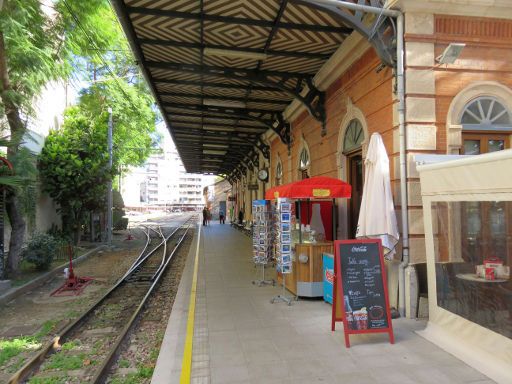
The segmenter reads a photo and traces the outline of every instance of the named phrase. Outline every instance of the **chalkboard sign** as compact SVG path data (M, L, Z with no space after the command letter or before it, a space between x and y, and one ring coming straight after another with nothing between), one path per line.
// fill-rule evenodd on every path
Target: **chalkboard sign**
M349 348L349 334L384 332L389 333L391 343L394 342L391 319L389 309L389 302L381 242L379 238L374 240L349 240L335 241L336 297L336 303L342 303L342 317L344 328L346 344ZM335 314L335 306L333 306L333 328L337 318Z

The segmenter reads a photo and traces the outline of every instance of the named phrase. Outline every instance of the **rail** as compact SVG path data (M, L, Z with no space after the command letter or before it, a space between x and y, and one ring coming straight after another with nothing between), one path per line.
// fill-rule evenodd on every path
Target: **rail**
M37 370L46 359L58 350L63 343L71 339L72 334L79 331L81 327L93 318L93 314L108 298L112 298L114 293L122 292L121 287L147 288L146 292L140 291L142 298L126 324L117 335L114 343L104 356L103 361L96 371L90 383L104 383L110 368L116 357L123 342L136 322L150 297L159 283L173 257L185 238L191 226L197 222L197 216L193 216L179 226L166 237L161 228L156 229L147 227L145 232L147 236L146 245L127 272L119 279L115 285L78 318L61 331L54 339L42 348L40 352L30 360L9 379L8 384L16 384L24 381ZM152 271L149 265L150 273L142 271L151 257L159 250L163 250L162 258L156 260L156 270ZM148 251L151 240L150 231L156 232L162 241L154 248ZM167 244L180 230L184 232L178 238L171 252L167 256ZM138 276L142 276L144 282L150 283L149 287L138 284L139 279L130 280L130 276Z

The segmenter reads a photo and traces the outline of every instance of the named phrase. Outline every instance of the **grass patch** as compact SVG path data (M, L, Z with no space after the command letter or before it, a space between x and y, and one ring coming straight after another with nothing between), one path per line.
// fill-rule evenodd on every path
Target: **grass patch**
M73 349L80 345L82 343L78 340L72 340L74 341L67 342L62 345L61 348L62 351L68 351Z
M93 347L91 353L94 355L98 354L98 353L100 349L103 345L104 342L107 343L107 340L103 340L101 339L94 342Z
M142 379L135 374L130 374L123 377L117 377L113 378L110 382L110 384L137 384L141 383Z
M39 331L33 336L37 339L39 339L43 337L48 335L51 331L53 331L58 323L58 321L56 320L50 320L43 323L43 324L40 331Z
M139 366L137 373L131 373L123 377L116 377L111 380L109 384L138 384L143 383L146 379L151 378L153 374L154 368L153 366Z
M8 340L0 339L0 366L4 365L8 361L22 353L28 351L38 350L41 346L41 340L51 332L55 327L58 321L46 321L35 335L31 336L24 336L15 338Z
M51 356L48 361L44 366L44 370L56 369L63 370L73 370L81 368L83 365L83 361L85 357L85 354L73 355L67 355L60 353L56 353Z
M138 369L137 375L142 378L151 378L153 374L154 368L154 366L139 366Z
M0 340L0 367L9 360L23 352L40 348L41 344L36 340L30 337L23 337L19 338L15 338L11 340Z
M160 351L158 351L160 350L155 348L151 351L150 356L149 355L151 361L156 361L158 357Z
M128 368L130 366L130 362L127 360L123 359L119 361L119 367L122 368Z

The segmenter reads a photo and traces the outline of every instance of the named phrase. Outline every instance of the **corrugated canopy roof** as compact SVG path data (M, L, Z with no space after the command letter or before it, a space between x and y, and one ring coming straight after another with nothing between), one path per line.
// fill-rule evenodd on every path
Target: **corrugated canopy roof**
M284 142L289 144L290 128L281 113L294 98L302 102L313 116L325 123L324 94L313 85L313 77L349 34L355 29L369 38L386 64L393 64L389 51L382 42L390 26L388 18L366 17L360 12L353 12L307 0L112 0L137 58L155 95L187 171L191 172L221 174L231 179L239 176L245 167L257 166L259 151L268 159L269 149L260 136L269 129L276 131ZM365 0L356 2L381 7L380 0Z

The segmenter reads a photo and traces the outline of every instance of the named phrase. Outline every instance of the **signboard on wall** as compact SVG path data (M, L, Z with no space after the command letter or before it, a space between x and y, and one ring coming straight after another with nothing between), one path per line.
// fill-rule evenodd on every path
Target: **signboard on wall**
M252 184L248 184L248 190L258 190L259 188L258 184L256 183Z
M389 307L389 302L382 247L380 239L370 240L347 240L335 241L335 276L336 281L335 302L342 304L342 316L344 328L346 346L350 347L349 334L375 333L380 332L389 334L390 342L394 344L394 338ZM333 305L333 322L338 318L335 314L335 305Z

